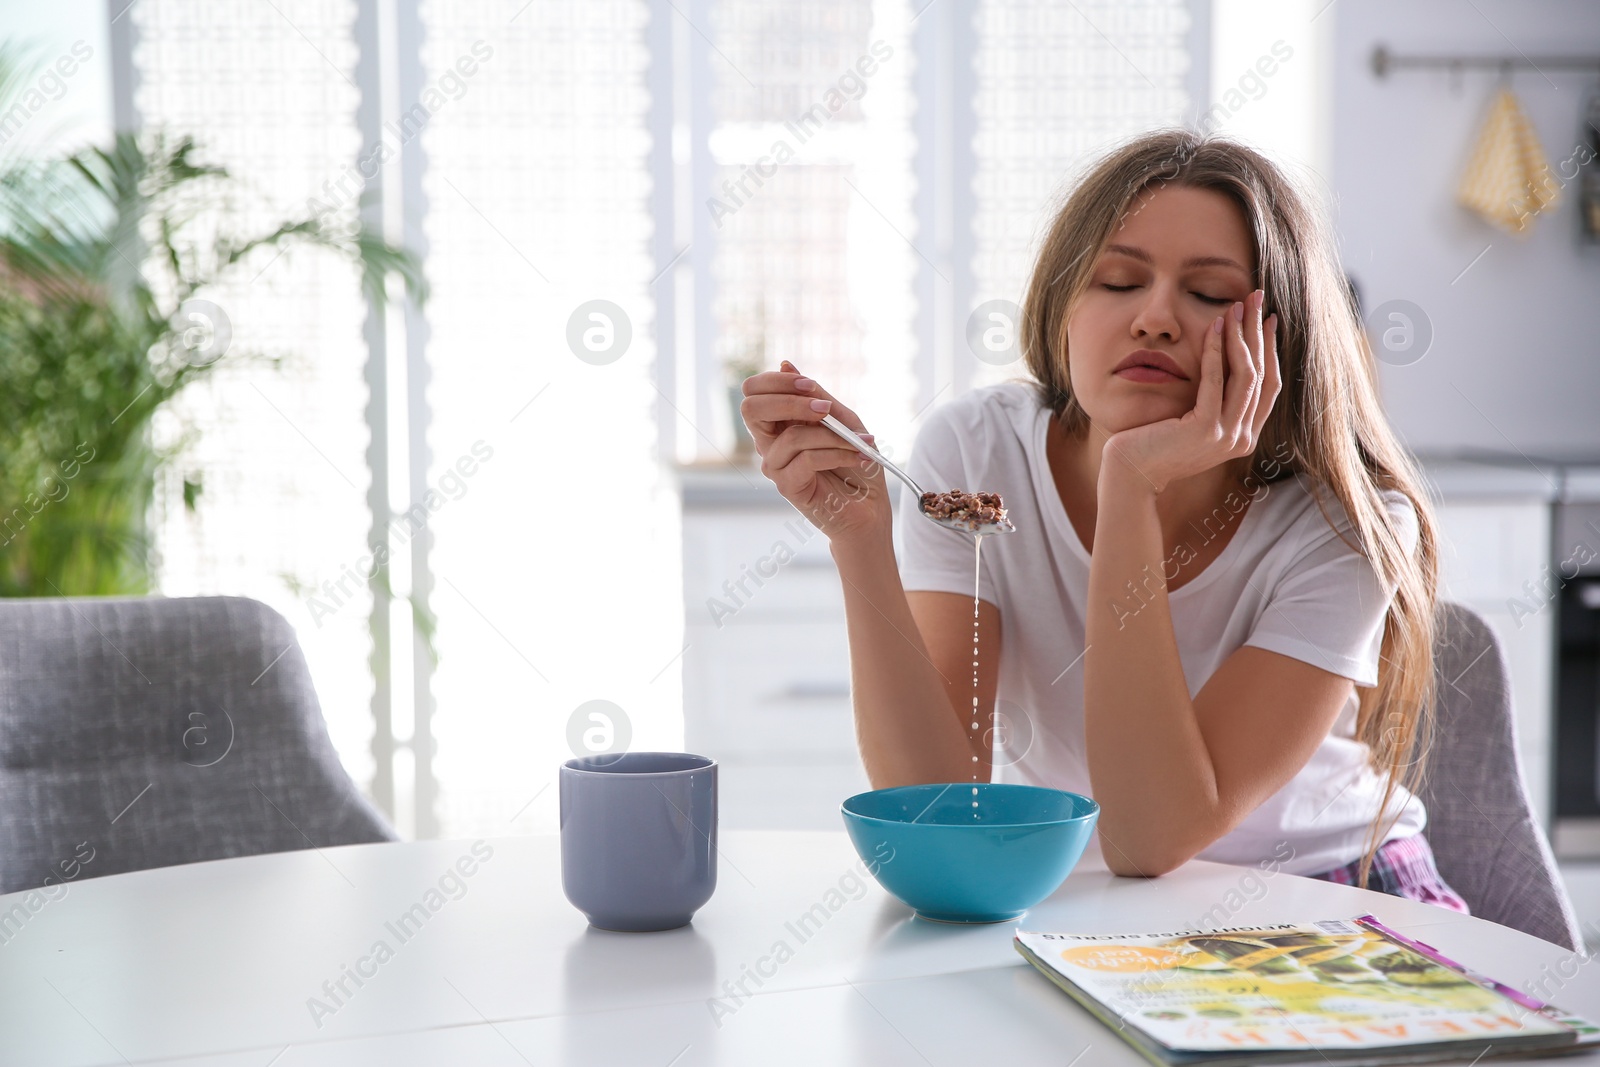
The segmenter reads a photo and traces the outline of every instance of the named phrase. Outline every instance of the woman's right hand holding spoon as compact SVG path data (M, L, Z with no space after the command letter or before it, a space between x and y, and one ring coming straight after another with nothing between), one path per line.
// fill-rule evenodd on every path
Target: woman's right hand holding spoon
M803 376L786 360L778 371L762 372L744 380L741 413L762 459L761 472L773 482L781 494L832 541L888 535L892 524L892 503L882 470L820 422L826 414L834 416L871 443L858 416L836 400L817 382Z

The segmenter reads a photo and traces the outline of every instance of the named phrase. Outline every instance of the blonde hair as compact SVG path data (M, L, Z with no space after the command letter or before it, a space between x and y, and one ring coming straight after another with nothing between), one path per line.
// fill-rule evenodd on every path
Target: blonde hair
M1088 287L1099 254L1133 201L1148 188L1170 185L1211 190L1227 196L1241 208L1256 247L1256 287L1264 289L1264 316L1276 310L1282 389L1249 463L1274 468L1266 482L1302 474L1335 496L1350 519L1359 550L1393 594L1382 637L1377 686L1360 689L1356 737L1368 745L1370 763L1388 779L1370 828L1358 879L1365 888L1375 852L1394 823L1381 824L1398 785L1419 788L1433 723L1435 692L1433 653L1438 591L1437 523L1413 461L1401 447L1380 406L1374 362L1325 217L1277 165L1251 148L1225 138L1184 129L1160 129L1141 136L1105 155L1073 187L1048 228L1025 296L1021 334L1022 353L1042 399L1073 437L1087 432L1089 419L1073 393L1069 377L1066 327L1070 313ZM1379 494L1394 489L1410 499L1418 524L1418 547L1410 553ZM1322 494L1313 493L1326 519Z

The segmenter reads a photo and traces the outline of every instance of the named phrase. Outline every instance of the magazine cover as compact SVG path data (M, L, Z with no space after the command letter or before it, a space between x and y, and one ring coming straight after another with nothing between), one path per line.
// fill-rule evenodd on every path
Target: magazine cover
M1165 1048L1187 1052L1245 1052L1251 1050L1350 1051L1482 1041L1503 1049L1560 1046L1578 1041L1578 1030L1558 1020L1562 1013L1541 1003L1509 998L1492 986L1355 920L1335 920L1316 923L1147 935L1097 936L1017 931L1015 943L1019 952L1096 1003L1086 1005L1114 1028L1132 1027Z

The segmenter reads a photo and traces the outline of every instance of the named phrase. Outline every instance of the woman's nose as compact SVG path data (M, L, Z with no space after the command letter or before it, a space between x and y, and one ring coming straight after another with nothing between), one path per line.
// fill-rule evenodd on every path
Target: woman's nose
M1147 289L1147 296L1140 304L1131 325L1134 334L1160 335L1176 340L1180 328L1175 305L1176 294L1167 287L1157 284Z

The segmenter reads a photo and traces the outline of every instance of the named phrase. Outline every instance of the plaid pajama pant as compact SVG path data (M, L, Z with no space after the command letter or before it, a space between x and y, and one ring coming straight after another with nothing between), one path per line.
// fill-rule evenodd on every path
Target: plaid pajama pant
M1439 906L1470 915L1468 905L1443 879L1437 870L1432 850L1422 832L1409 837L1387 841L1378 849L1369 872L1368 889ZM1309 877L1342 884L1358 885L1360 860L1345 866Z

